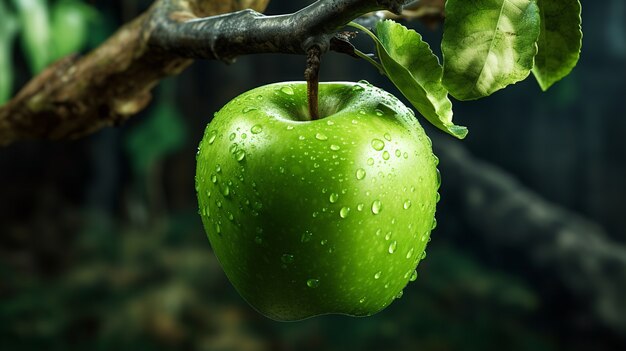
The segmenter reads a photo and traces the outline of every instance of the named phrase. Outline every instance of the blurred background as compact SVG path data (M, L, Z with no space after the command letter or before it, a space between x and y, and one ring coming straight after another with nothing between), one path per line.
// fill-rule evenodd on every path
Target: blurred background
M419 276L389 308L372 317L324 316L293 323L274 322L256 313L235 292L216 261L202 227L194 191L195 153L204 129L214 112L238 94L265 83L303 79L305 58L285 55L259 55L239 58L235 64L197 62L178 77L166 79L155 91L152 105L126 124L71 142L22 142L0 149L0 349L5 350L424 350L626 350L626 59L626 4L623 0L583 1L583 54L574 73L543 94L532 77L478 102L455 102L455 121L470 128L468 139L459 142L425 125L441 161L442 185L437 217L439 224L428 247L428 258L418 267ZM86 52L151 5L149 0L104 1L0 0L0 100L4 101L38 71L53 60L74 51ZM365 62L330 52L322 58L321 81L365 79L399 96L396 89ZM313 1L272 0L266 14L295 12ZM442 28L409 22L438 50ZM373 51L369 41L357 38L356 45L364 51Z

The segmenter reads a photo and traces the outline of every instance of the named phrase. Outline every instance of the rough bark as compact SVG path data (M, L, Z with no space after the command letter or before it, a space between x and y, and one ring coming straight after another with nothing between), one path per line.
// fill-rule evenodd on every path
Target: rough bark
M520 184L508 174L473 157L459 143L435 136L435 149L441 160L440 168L445 177L445 194L456 207L456 214L464 224L468 225L477 236L471 240L480 242L482 246L495 251L514 253L519 259L518 267L527 272L538 272L537 276L543 279L538 285L556 285L569 295L562 297L576 300L581 306L587 306L587 312L577 311L602 325L610 327L615 331L626 330L626 301L624 293L626 289L626 247L610 239L601 227L572 212L550 203Z
M228 62L240 55L272 52L276 53L305 54L308 47L315 44L324 50L333 50L350 53L351 45L339 37L334 37L336 30L351 20L370 11L387 9L399 13L405 0L320 0L295 13L281 16L265 16L257 12L264 10L269 0L157 0L149 10L121 28L103 44L83 57L73 56L58 61L32 80L10 101L0 108L0 146L24 139L72 139L88 134L105 126L117 125L143 109L151 99L150 90L164 77L179 73L192 63L192 59L217 59Z

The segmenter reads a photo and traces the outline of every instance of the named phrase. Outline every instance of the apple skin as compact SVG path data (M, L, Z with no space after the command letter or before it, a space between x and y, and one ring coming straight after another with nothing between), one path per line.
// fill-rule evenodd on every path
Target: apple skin
M320 120L308 121L306 82L286 82L262 86L240 95L222 108L207 127L197 155L196 187L201 217L214 252L230 281L243 298L259 312L275 320L296 320L327 313L367 316L382 310L401 294L408 282L416 277L415 267L425 255L425 248L435 224L434 217L440 179L430 141L411 110L390 94L367 83L334 82L319 84Z

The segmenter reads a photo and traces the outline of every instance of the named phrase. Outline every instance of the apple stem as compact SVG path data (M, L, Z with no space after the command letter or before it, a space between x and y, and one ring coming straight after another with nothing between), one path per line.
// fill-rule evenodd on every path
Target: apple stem
M315 120L319 119L318 97L319 74L321 58L321 51L320 47L316 45L312 45L307 51L307 67L304 73L307 84L307 95L309 115L311 120Z

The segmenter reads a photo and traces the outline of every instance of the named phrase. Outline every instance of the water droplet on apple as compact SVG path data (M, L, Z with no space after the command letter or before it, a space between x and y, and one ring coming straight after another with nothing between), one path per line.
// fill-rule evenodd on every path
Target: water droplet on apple
M372 165L374 164L374 159L372 158L368 158L367 160L367 164L371 166Z
M217 131L215 130L213 130L209 132L209 136L208 141L209 144L213 144L213 143L215 140L217 135Z
M404 203L403 206L404 209L408 209L410 208L412 204L410 200L407 199Z
M364 84L368 86L371 86L371 82L370 84L367 80L359 80L358 83Z
M257 110L257 108L253 107L247 107L245 108L241 111L245 114L250 112L254 110Z
M382 273L383 272L379 271L374 274L374 279L379 279Z
M245 158L246 154L244 150L243 149L239 149L235 151L234 155L236 160L240 162Z
M355 85L352 87L352 91L357 92L363 91L365 89L360 85Z
M324 239L320 241L320 243L322 246L326 245L328 241L327 239Z
M227 185L225 185L222 189L222 195L226 197L228 197L230 194L230 187Z
M397 245L397 241L394 240L393 243L392 241L388 248L388 252L391 254L392 254L396 251Z
M388 160L390 157L389 153L386 151L384 151L383 154L383 158L384 160Z
M285 128L288 130L292 130L295 128L293 126L289 125Z
M358 121L354 119L350 122L355 125L358 124Z
M337 201L339 197L340 196L336 193L331 193L329 197L329 201L332 203L338 202Z
M319 279L312 278L307 280L306 285L310 288L317 288L319 285Z
M291 87L287 86L283 86L285 87L280 88L280 91L285 94L290 95L294 95L294 91Z
M281 257L281 261L286 264L292 263L294 260L294 255L292 254L283 254Z
M261 236L257 235L256 237L255 235L254 242L259 245L262 244L263 241Z
M433 218L432 224L431 226L431 230L435 229L437 226L437 222L436 218Z
M441 198L440 193L437 192L436 195L436 201L437 203L440 202Z
M409 277L409 281L411 281L411 282L416 280L417 278L417 273L415 269L411 274L410 279Z
M384 137L387 141L391 141L391 137L389 133L384 133Z
M360 211L362 211L364 207L364 204L363 203L359 203L357 206L357 210Z
M397 158L401 157L401 151L398 149L396 149L395 153L396 157L399 157Z
M372 148L378 151L380 151L384 148L385 144L382 140L376 138L372 140L371 143Z
M435 155L433 153L433 157L435 166L437 166L439 163L439 158Z
M404 152L403 154L403 158L406 159L408 159L408 155L409 156L407 152Z
M373 214L376 215L380 213L382 209L382 204L380 200L374 200L372 204L371 209Z
M222 206L222 202L218 200L217 202L216 200L216 204L218 208L221 208Z
M412 256L414 252L414 248L412 248L407 252L406 257L408 259L410 259Z
M330 126L334 125L335 123L331 120L327 120L326 124Z
M361 304L365 302L367 300L365 299L367 298L363 297L359 300L359 304L360 302Z
M382 228L381 230L380 228L376 230L375 234L376 236L380 236L382 233Z
M340 146L335 144L332 144L330 147L331 150L336 151L340 150Z
M349 215L350 211L350 208L348 207L342 207L340 210L340 217L345 219Z
M217 181L217 176L214 174L212 174L210 178L212 183L216 183Z
M420 257L421 260L425 259L427 255L426 252L427 251L423 251Z
M400 299L403 295L403 290L401 290L395 297L396 299Z
M229 140L231 140L231 141L235 139L236 135L237 134L233 132L233 134L232 132L229 136Z
M439 170L437 168L436 170L436 182L437 188L439 188L441 184L441 175Z
M251 132L254 134L258 134L262 132L262 128L263 129L261 125L257 124L255 125L251 128Z
M315 137L317 140L324 141L328 139L328 138L325 134L321 133L316 133Z
M220 224L216 222L214 225L216 232L218 235L221 234L221 229Z
M390 240L392 236L392 232L388 232L385 236L385 240Z
M301 238L301 242L304 243L308 242L312 239L313 233L309 232L310 231L306 231L302 234Z
M300 141L305 140L305 137L302 135L301 134L298 138Z
M366 171L364 169L360 168L356 170L356 179L359 180L363 180L366 175Z
M380 109L376 109L375 112L376 115L378 116L382 116L383 114L383 113Z

